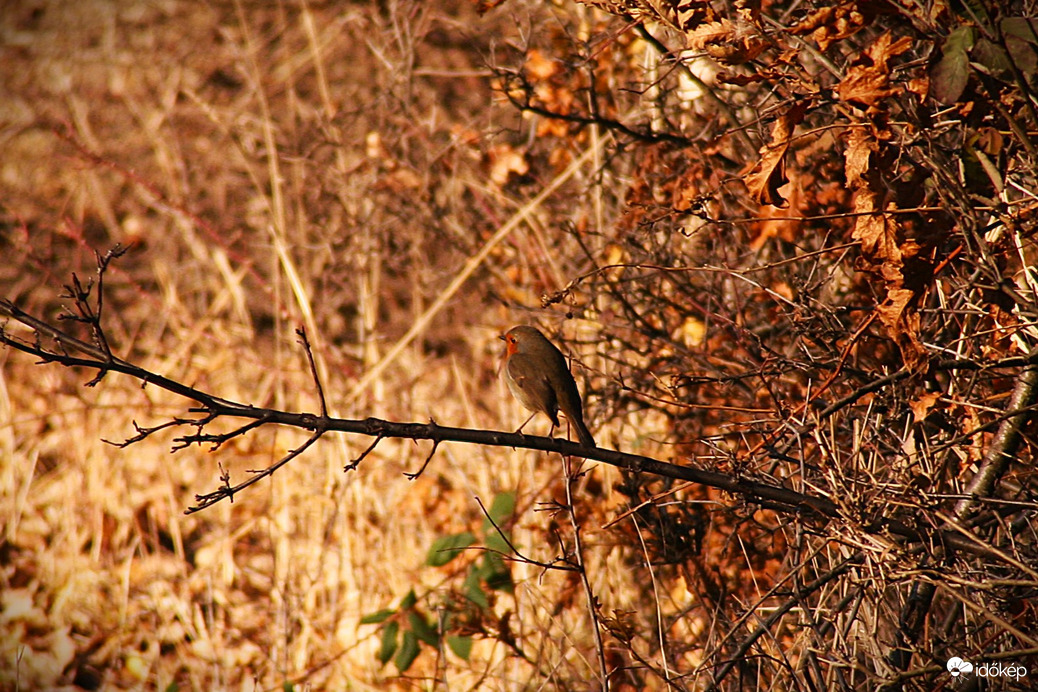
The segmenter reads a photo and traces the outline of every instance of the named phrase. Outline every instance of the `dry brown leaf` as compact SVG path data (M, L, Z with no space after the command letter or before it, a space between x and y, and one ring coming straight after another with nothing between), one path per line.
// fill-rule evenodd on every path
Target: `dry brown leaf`
M910 79L907 83L906 88L908 92L915 95L921 99L925 98L930 88L930 82L929 77L924 75L922 77Z
M898 86L891 86L889 78L890 72L889 60L906 51L911 45L911 38L906 36L893 42L891 33L887 32L879 37L854 64L847 72L844 78L837 87L837 92L843 101L868 108L874 107L884 99L901 93L902 89Z
M785 211L781 211L773 207L763 207L759 213L760 221L758 234L751 242L750 246L752 250L756 251L763 247L771 238L777 237L787 242L795 242L803 224L799 212L792 213ZM780 188L788 197L790 209L797 210L800 205L803 194L799 181L793 181Z
M760 20L761 9L759 0L736 0L734 5L740 18L747 22L757 24Z
M795 25L790 28L790 32L796 35L813 32L819 28L825 26L833 20L837 13L839 8L835 7L825 7L811 13Z
M886 192L880 182L876 164L872 155L880 151L880 144L873 129L860 126L849 131L845 153L845 172L848 188L854 190L854 211L858 216L851 236L860 242L862 255L873 265L872 271L887 289L886 299L877 308L878 315L888 334L898 346L904 362L910 369L917 370L925 366L927 354L919 336L920 318L913 304L917 292L905 288L904 259L918 253L917 243L905 241L897 217L891 212L894 206L885 204Z
M893 217L883 213L879 206L879 194L867 189L861 189L857 194L854 201L854 211L859 215L851 237L861 242L862 253L873 262L892 264L899 269L902 261L902 253L897 241L898 227Z
M912 411L915 422L921 422L926 419L933 407L940 397L940 392L925 392L909 404Z
M888 290L886 301L877 307L879 318L886 328L891 338L897 343L906 366L912 370L918 370L925 365L926 351L919 337L920 325L920 317L912 303L915 293L908 289L893 287Z
M766 45L763 41L755 37L745 37L734 42L728 43L707 45L705 51L713 58L722 64L731 65L741 65L755 59L765 49Z
M886 299L882 304L878 306L878 310L881 321L889 328L899 327L904 321L914 294L911 290L900 288L893 288L888 291Z
M489 160L489 177L492 182L499 187L507 184L512 175L519 176L526 175L529 171L529 164L524 153L506 144L501 144L490 147L487 156Z
M688 43L691 48L698 49L704 49L708 44L724 42L735 38L735 28L729 20L725 19L721 19L720 21L707 23L698 27L688 35Z
M885 265L884 271L897 285L901 285L900 271L904 255L898 241L899 227L894 217L884 213L883 193L877 190L878 185L870 185L874 176L871 172L873 154L879 150L879 145L870 129L863 127L850 129L844 154L847 186L856 192L854 200L854 211L858 216L852 234L853 239L861 241L862 254L872 262Z
M595 7L608 13L631 19L662 23L683 31L689 31L691 28L713 20L717 12L707 3L698 1L676 0L577 0L583 4Z
M531 49L528 54L525 65L525 70L529 77L536 81L546 80L552 77L558 71L558 64L542 52L536 49Z
M784 157L789 147L794 129L802 121L808 105L808 101L800 101L777 120L773 128L770 142L761 149L761 159L751 172L743 178L751 194L758 203L781 207L785 206L786 201L778 192L779 188L788 182L785 173Z
M743 21L736 25L726 18L719 21L701 25L691 32L688 39L690 47L703 50L714 59L722 63L732 65L742 64L756 58L767 46L758 35L752 24Z
M834 7L825 7L810 14L789 30L796 35L809 34L823 52L834 42L850 36L871 23L875 15L875 8L866 3L850 2Z
M863 178L868 169L871 154L878 150L878 144L865 127L856 127L849 130L845 155L845 171L848 187L853 189L863 182Z

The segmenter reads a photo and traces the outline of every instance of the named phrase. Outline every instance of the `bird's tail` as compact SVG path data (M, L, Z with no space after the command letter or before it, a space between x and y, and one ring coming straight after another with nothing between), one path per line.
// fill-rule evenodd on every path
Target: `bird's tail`
M592 435L583 421L579 419L572 420L581 444L586 447L595 447L597 446Z

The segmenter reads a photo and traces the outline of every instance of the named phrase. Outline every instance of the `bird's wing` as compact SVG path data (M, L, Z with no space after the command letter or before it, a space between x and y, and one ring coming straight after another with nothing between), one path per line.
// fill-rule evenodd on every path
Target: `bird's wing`
M533 359L523 354L515 354L509 360L507 366L509 376L514 384L513 393L527 409L538 411L542 411L554 418L558 405L555 389Z

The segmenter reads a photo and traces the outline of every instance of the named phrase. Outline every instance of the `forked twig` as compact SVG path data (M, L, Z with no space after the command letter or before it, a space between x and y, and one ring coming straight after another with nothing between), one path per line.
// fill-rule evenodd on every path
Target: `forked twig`
M274 474L280 468L304 452L325 434L323 430L318 430L305 442L299 447L291 451L275 463L264 469L251 471L254 475L242 482L234 486L229 486L229 474L225 473L222 477L225 485L212 493L202 494L195 494L197 505L188 508L184 514L191 514L202 510L224 499L232 501L235 494L263 479Z

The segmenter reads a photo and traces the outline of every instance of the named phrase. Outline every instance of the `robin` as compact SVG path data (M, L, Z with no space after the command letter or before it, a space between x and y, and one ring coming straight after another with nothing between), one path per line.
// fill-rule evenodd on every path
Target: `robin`
M523 406L531 411L545 413L553 423L553 430L560 425L557 413L561 411L575 428L581 444L587 447L596 447L594 439L584 423L580 396L575 382L562 353L536 328L528 326L516 326L500 337L506 344L504 376L510 390Z

